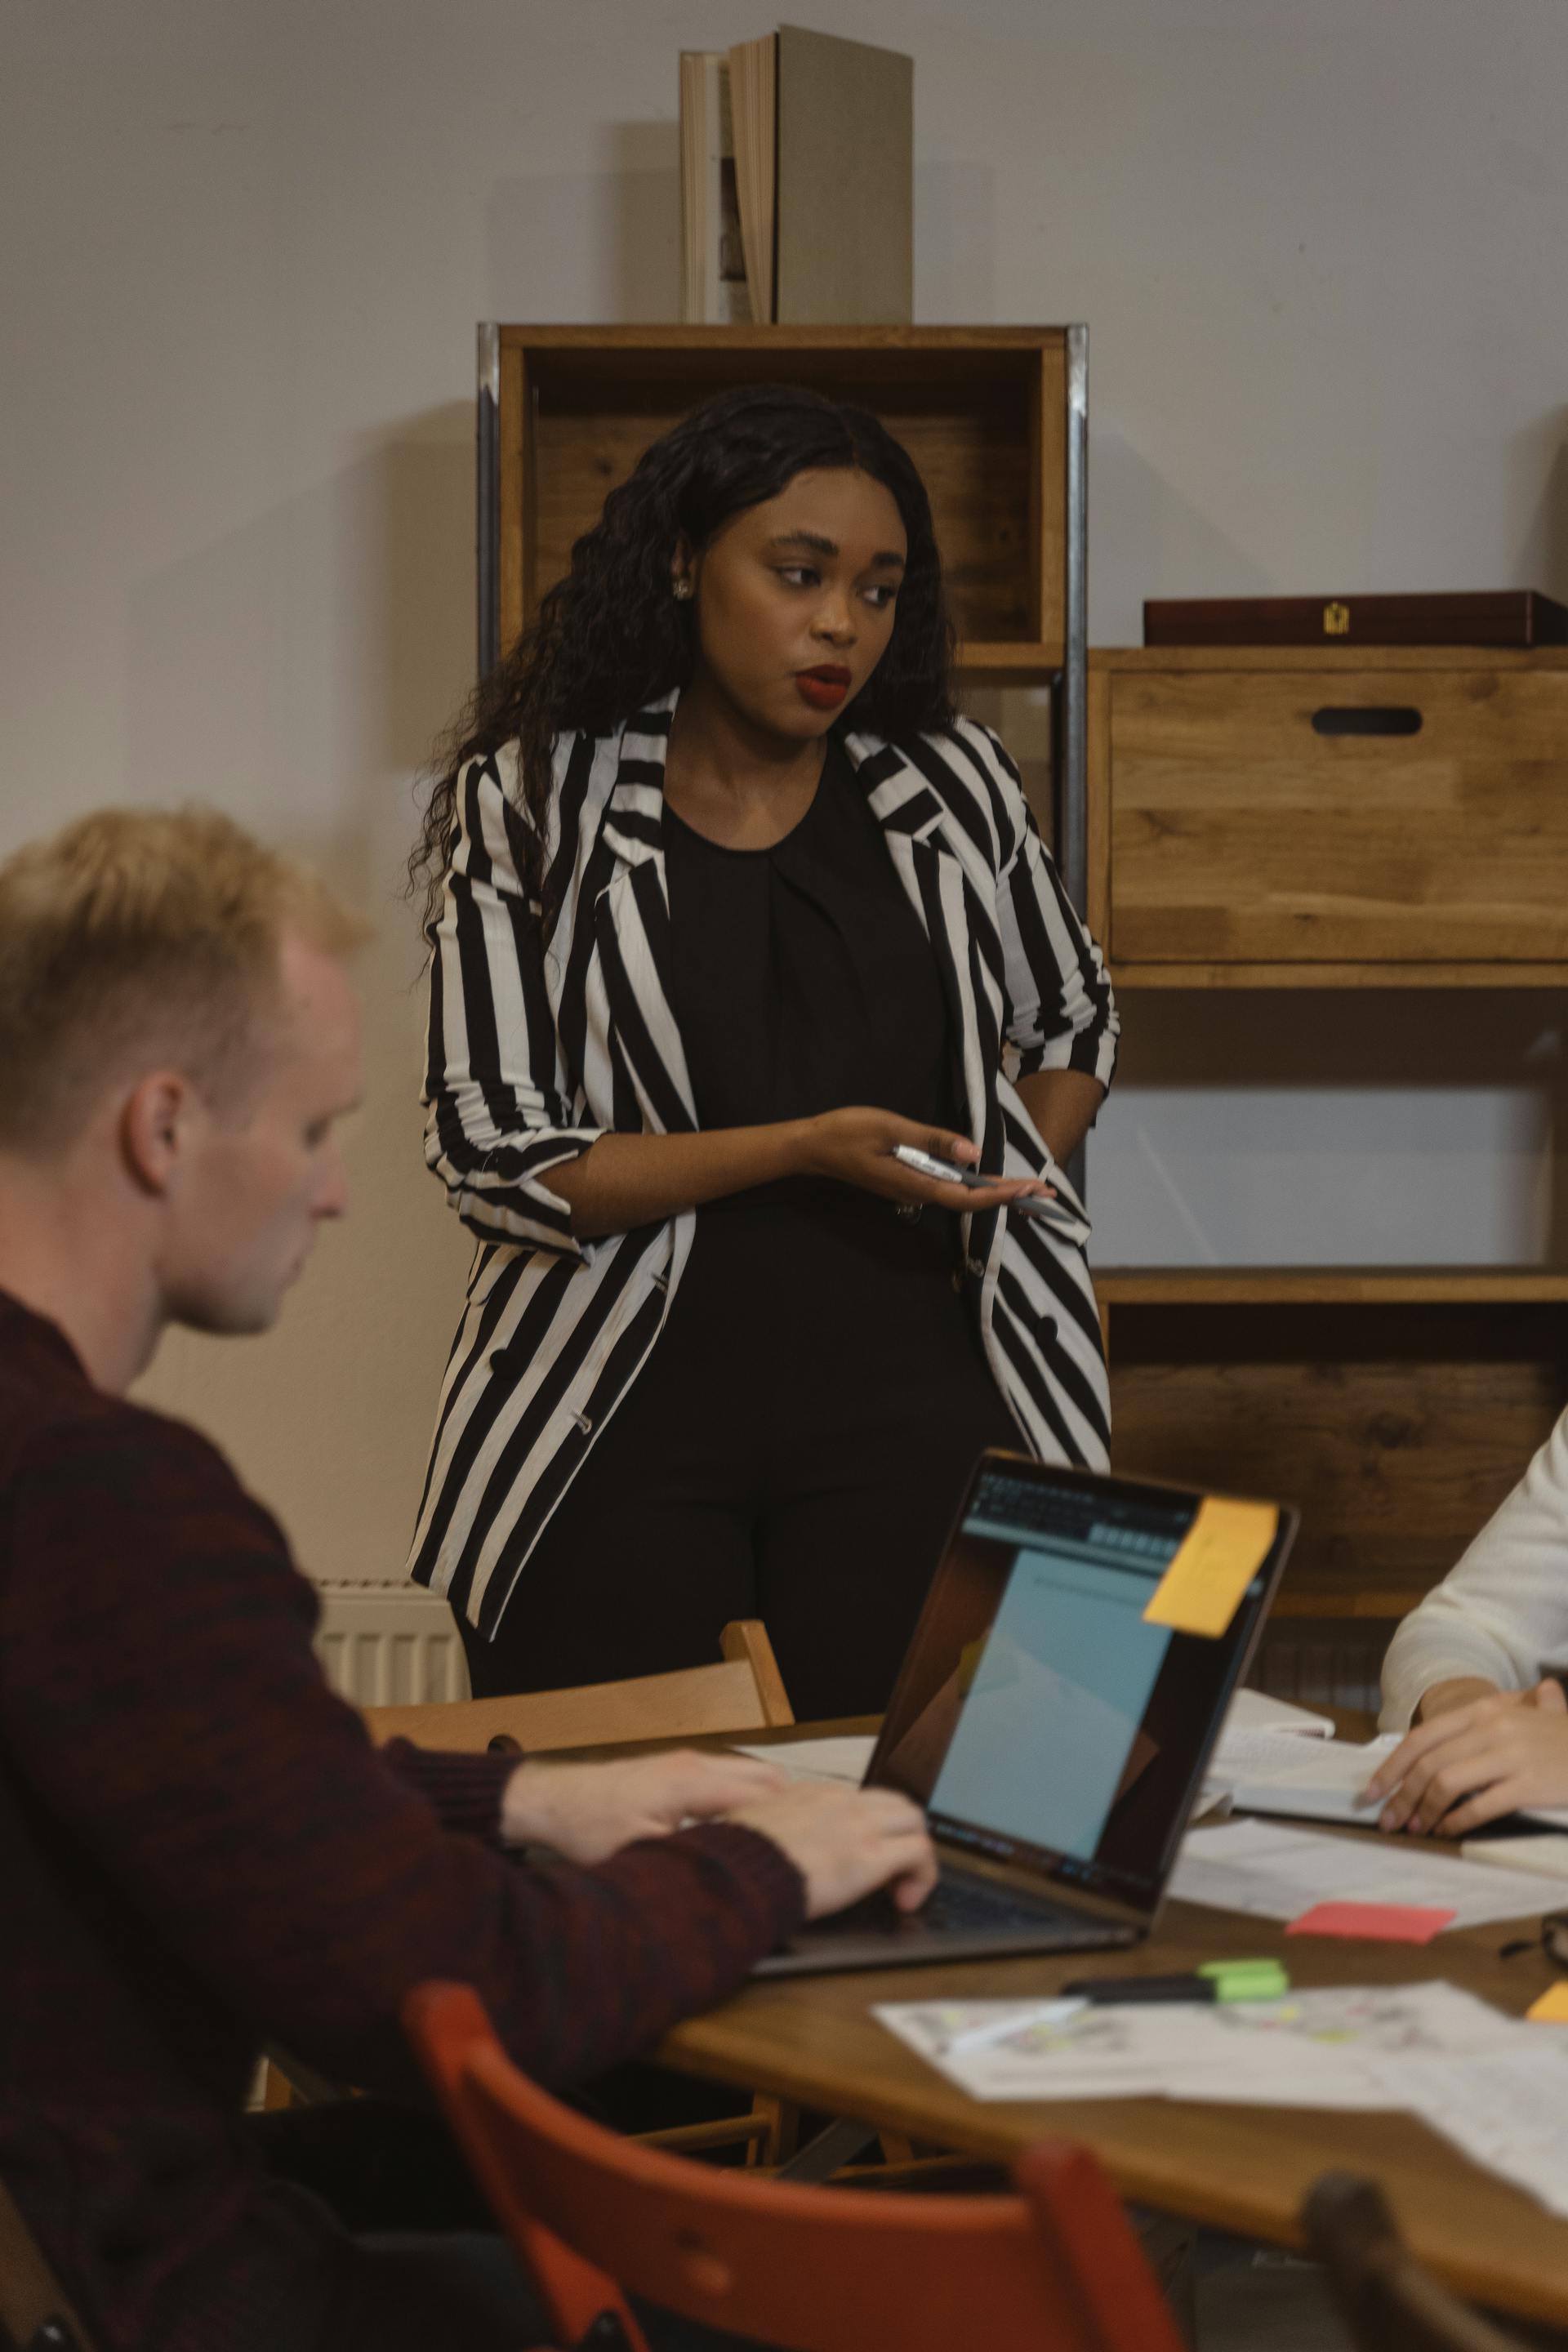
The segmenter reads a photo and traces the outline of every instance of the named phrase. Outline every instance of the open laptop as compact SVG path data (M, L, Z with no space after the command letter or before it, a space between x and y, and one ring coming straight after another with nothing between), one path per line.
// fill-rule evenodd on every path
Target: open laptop
M974 1472L906 1655L865 1782L900 1789L922 1803L941 1862L941 1882L920 1912L901 1916L886 1892L805 1927L757 1968L760 1975L815 1972L987 1955L1132 1944L1151 1931L1227 1706L1249 1662L1297 1528L1296 1513L1280 1506L1276 1534L1224 1633L1213 1639L1144 1622L1142 1613L1205 1498L1192 1490L1043 1465L1019 1454L988 1451Z

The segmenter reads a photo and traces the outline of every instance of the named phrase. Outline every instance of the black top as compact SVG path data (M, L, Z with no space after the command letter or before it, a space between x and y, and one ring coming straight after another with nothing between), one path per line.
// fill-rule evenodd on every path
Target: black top
M665 844L671 912L674 1013L683 1040L700 1125L706 1129L768 1123L857 1105L889 1108L918 1120L951 1127L956 1096L952 1035L945 998L930 941L891 863L880 828L842 748L830 741L817 792L801 822L778 843L759 851L731 850L693 831L666 804Z

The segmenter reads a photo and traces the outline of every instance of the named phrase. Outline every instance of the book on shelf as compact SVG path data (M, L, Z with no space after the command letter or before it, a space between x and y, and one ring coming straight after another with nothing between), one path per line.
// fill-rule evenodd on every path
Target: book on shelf
M683 241L683 317L705 323L908 324L912 317L912 61L909 56L786 26L722 52L682 52L680 62L680 138Z
M724 52L687 52L680 56L680 131L682 215L683 317L689 321L707 323L747 323L752 318L739 210L730 75Z

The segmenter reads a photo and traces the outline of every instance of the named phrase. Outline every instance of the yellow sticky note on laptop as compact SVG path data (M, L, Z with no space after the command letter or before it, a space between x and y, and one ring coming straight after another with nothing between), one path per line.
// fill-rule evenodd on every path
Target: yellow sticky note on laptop
M1278 1532L1279 1512L1274 1505L1211 1496L1202 1498L1193 1522L1142 1613L1144 1622L1215 1639L1226 1633L1247 1586L1266 1558Z

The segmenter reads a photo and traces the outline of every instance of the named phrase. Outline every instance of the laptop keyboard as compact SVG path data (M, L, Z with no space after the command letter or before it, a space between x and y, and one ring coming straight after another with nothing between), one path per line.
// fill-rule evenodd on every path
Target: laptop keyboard
M1055 1902L972 1874L943 1868L930 1897L916 1914L903 1914L885 1889L820 1924L836 1931L921 1929L946 1932L983 1932L1017 1928L1047 1931L1064 1947L1103 1945L1107 1939L1106 1925Z

